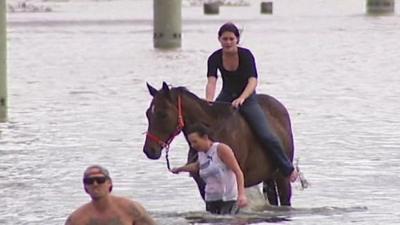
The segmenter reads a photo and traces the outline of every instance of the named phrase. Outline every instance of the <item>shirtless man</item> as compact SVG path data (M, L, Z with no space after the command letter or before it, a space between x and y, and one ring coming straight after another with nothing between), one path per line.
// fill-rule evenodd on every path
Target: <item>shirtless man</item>
M97 165L92 165L85 170L83 178L84 189L90 196L92 200L75 211L70 215L64 225L155 225L154 221L146 211L141 204L124 198L111 195L112 187L112 182L108 170L101 166Z

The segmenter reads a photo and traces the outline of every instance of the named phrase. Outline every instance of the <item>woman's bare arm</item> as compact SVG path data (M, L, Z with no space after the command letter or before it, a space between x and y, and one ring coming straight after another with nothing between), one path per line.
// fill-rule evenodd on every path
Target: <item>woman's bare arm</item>
M214 100L216 87L217 79L217 78L213 76L209 76L207 79L206 90L206 100L210 102L212 102Z

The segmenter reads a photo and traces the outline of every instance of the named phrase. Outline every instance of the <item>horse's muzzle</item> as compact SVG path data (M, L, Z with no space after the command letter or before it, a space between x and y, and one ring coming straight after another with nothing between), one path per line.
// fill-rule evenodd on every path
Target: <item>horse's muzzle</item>
M146 147L146 145L143 149L143 151L147 157L148 158L154 160L156 160L160 158L161 156L161 150L157 150L152 147Z

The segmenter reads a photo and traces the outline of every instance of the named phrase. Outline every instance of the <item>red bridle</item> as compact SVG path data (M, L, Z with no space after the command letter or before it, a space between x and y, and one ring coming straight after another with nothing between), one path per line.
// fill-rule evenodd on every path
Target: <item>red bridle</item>
M167 166L168 170L172 170L170 168L169 158L168 160L168 154L170 146L170 144L173 140L183 129L185 124L184 123L183 115L182 104L181 96L179 94L178 99L177 107L178 113L178 124L176 129L175 130L169 137L166 141L162 141L159 137L149 132L146 133L146 136L151 140L155 142L160 145L164 150L165 147L166 151L166 156Z

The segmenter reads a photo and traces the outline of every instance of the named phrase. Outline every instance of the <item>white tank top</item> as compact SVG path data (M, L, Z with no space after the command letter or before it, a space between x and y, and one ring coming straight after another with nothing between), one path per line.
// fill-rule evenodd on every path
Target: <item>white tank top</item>
M221 160L218 155L218 142L214 142L210 148L207 152L198 152L198 160L200 167L199 173L201 177L206 183L205 192L205 201L215 201L219 200L228 201L237 200L238 193L237 188L237 182L236 177L233 171L228 168Z

